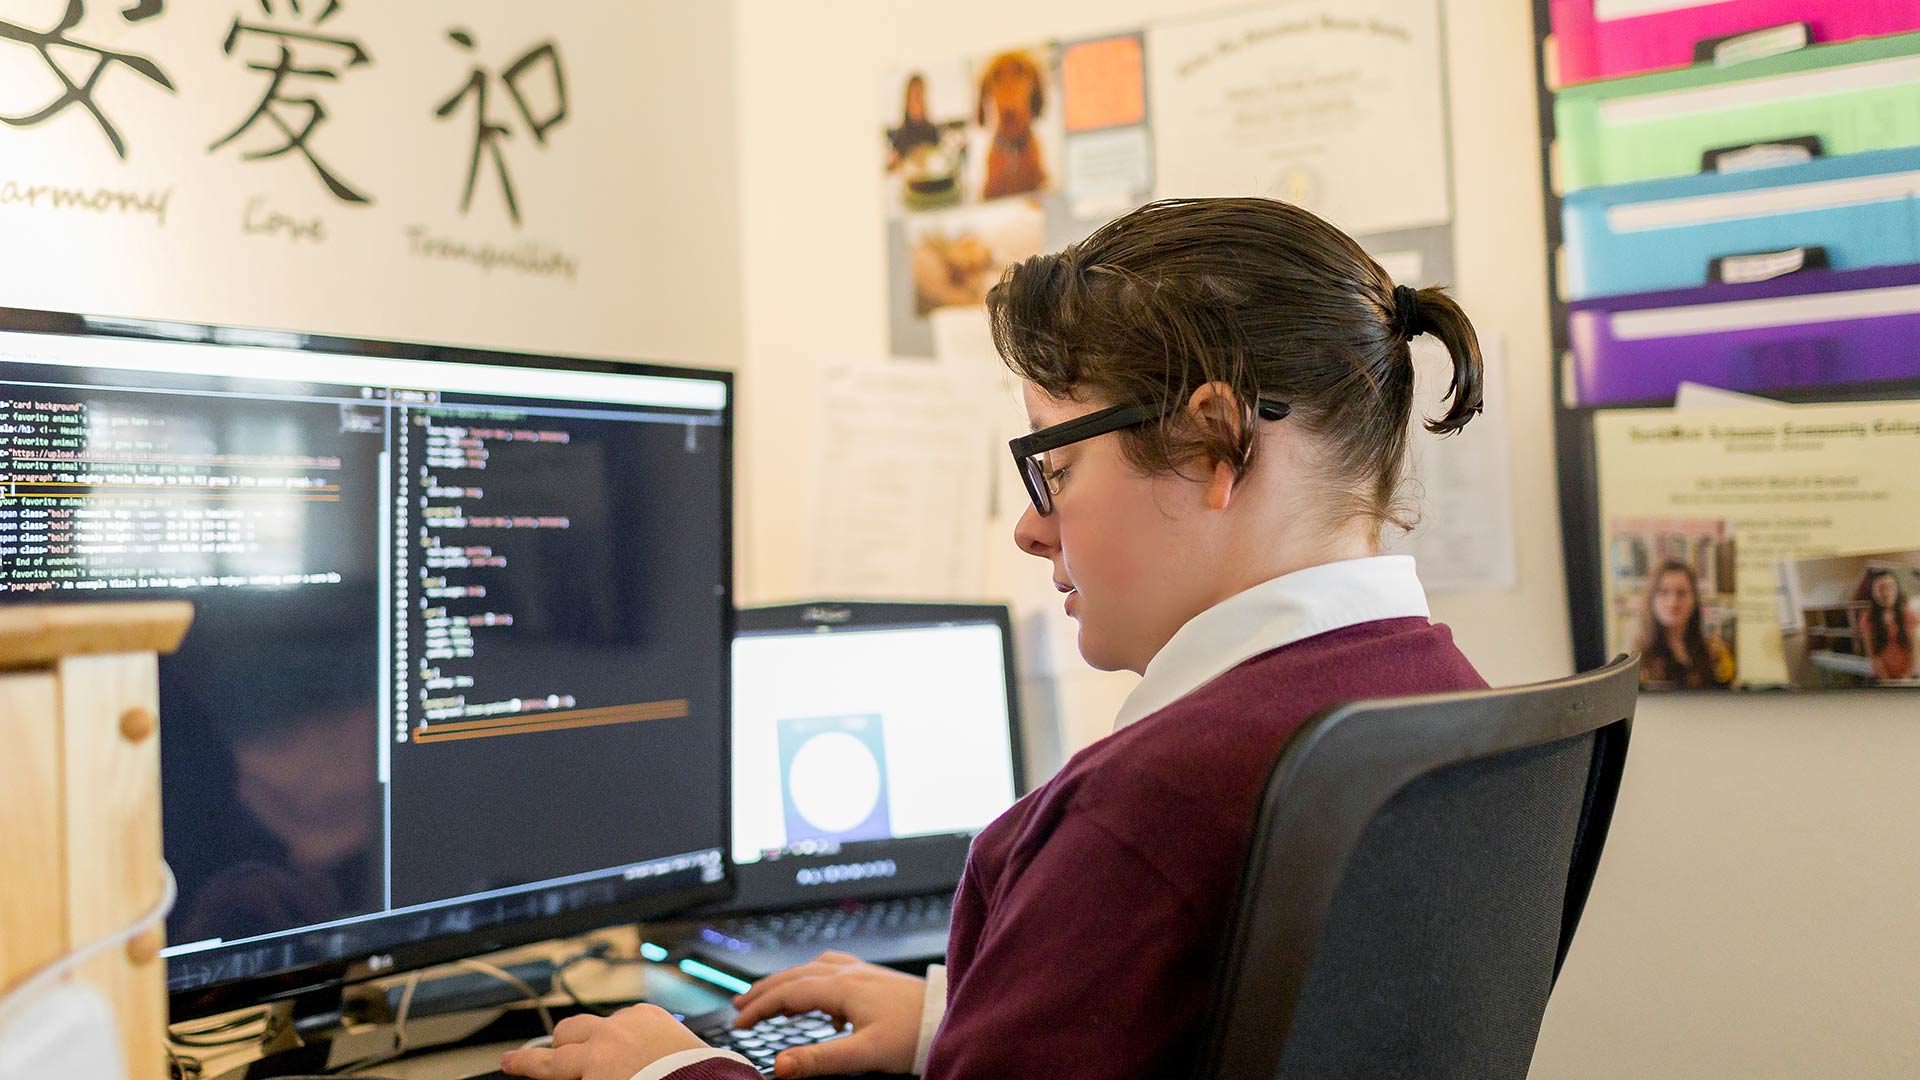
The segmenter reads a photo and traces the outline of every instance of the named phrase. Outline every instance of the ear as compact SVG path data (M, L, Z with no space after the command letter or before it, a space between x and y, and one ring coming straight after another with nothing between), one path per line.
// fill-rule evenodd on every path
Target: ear
M988 111L989 89L997 63L988 67L983 73L980 79L977 109L977 124L983 127L987 125L988 117Z
M1205 384L1195 390L1189 399L1188 406L1191 421L1217 439L1231 445L1238 442L1245 419L1239 397L1228 384L1216 381ZM1210 462L1204 501L1211 510L1225 510L1230 505L1240 478L1239 463L1228 459L1218 458Z
M1043 110L1045 99L1045 78L1043 69L1039 65L1030 63L1032 78L1032 92L1030 102L1030 115L1035 118L1040 116Z

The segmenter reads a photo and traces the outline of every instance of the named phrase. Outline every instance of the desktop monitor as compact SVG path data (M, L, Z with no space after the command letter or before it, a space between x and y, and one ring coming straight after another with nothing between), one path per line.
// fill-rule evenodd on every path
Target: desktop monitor
M755 911L830 901L949 891L958 883L972 838L1016 800L1023 783L1010 621L1005 605L819 602L743 609L738 614L733 650L733 850L738 890L728 910Z
M0 309L0 605L186 598L197 614L181 650L159 662L164 852L181 886L164 953L173 1015L183 1018L612 923L656 916L727 894L732 382L725 372Z

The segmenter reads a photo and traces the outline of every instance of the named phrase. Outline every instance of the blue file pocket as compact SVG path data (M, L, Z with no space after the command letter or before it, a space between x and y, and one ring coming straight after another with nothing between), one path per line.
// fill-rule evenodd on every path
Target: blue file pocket
M1566 195L1563 206L1566 258L1564 278L1569 300L1695 287L1709 283L1711 262L1718 257L1822 247L1833 270L1920 263L1920 147L1850 155L1746 172L1714 173L1584 190Z

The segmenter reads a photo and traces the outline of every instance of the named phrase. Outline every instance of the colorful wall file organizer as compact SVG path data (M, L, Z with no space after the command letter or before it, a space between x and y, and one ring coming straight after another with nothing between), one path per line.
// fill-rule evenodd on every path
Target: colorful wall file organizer
M1920 5L1910 0L1697 0L1675 4L1672 0L1552 0L1552 21L1560 82L1565 85L1644 74L1694 64L1697 44L1797 23L1804 24L1812 44L1834 44L1859 38L1920 31Z
M1563 192L1701 172L1706 155L1729 148L1812 137L1827 156L1920 144L1920 33L1810 48L1728 67L1707 66L1568 88L1556 96L1558 181Z
M1739 391L1762 392L1920 378L1920 265L1786 276L1750 285L1722 285L1580 302L1569 306L1569 322L1577 400L1582 405L1671 402L1681 381L1690 381Z
M1570 300L1709 284L1713 259L1818 248L1833 270L1920 262L1920 151L1919 147L1820 159L1796 165L1734 173L1700 175L1578 191L1564 198L1562 212L1566 250L1563 289Z

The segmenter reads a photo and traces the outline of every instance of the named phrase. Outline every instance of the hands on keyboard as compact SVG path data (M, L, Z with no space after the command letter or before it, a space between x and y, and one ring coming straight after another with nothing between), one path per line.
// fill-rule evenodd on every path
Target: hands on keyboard
M851 1033L851 1026L837 1027L825 1013L812 1012L791 1017L772 1017L750 1028L734 1030L727 1019L694 1028L695 1035L717 1048L735 1051L746 1057L763 1076L773 1076L773 1059L781 1050L830 1041Z

